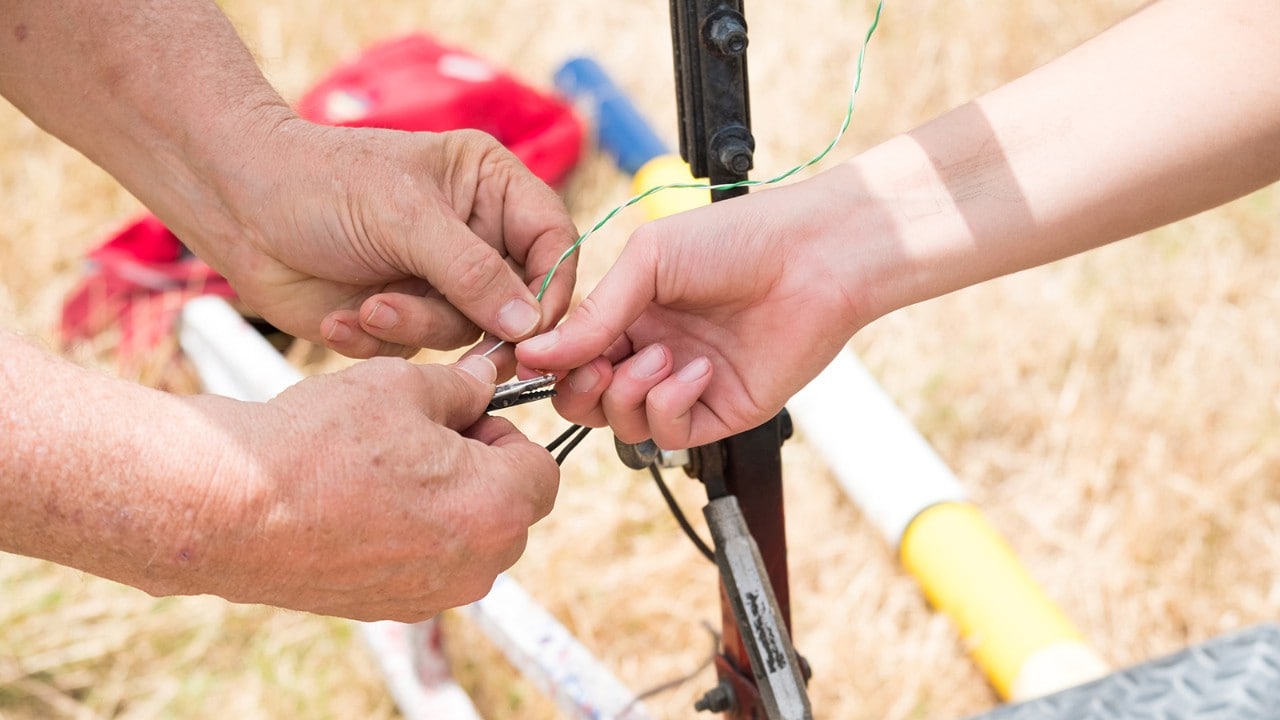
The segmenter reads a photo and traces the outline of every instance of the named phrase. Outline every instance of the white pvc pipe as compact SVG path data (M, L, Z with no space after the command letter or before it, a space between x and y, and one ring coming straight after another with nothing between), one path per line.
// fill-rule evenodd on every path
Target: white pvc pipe
M896 549L907 526L919 512L939 502L964 500L964 491L956 477L851 351L845 348L829 366L786 404L789 411L808 442L817 448L843 488Z
M481 720L467 693L453 680L439 640L440 627L436 619L416 624L408 624L389 621L355 624L379 665L398 708L406 720Z
M244 400L266 401L301 379L302 375L291 365L236 311L224 299L214 296L202 296L188 301L183 308L179 324L179 341L185 355L196 367L206 392Z
M652 717L631 691L614 678L559 622L542 608L511 578L501 574L485 598L464 608L472 619L499 647L516 668L551 697L566 716L586 720L645 720Z

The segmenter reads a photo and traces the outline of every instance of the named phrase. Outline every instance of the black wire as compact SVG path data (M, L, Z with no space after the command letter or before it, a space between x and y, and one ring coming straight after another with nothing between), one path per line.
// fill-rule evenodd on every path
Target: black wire
M577 434L571 438L556 457L556 464L561 465L573 449L585 439L592 429L590 426L574 426L577 430ZM557 444L561 440L558 437ZM560 437L565 437L565 434Z
M690 524L665 482L656 464L648 466L652 476L669 508L678 524L702 555L711 561L715 561L714 553L696 532Z
M578 431L582 426L575 424L572 425L552 442L545 446L548 452L552 452L571 437L574 433Z
M710 561L715 562L714 553L692 527L664 480L656 464L651 464L649 470L675 520L700 553ZM545 447L549 452L553 452L562 445L564 445L555 459L558 465L562 465L567 456L580 444L591 431L591 427L574 424Z
M680 677L669 680L639 692L617 716L624 716L636 706L643 701L658 694L672 690L695 678L706 669L712 665L719 654L719 649L721 636L719 632L703 619L701 625L710 634L712 641L711 651L697 668Z

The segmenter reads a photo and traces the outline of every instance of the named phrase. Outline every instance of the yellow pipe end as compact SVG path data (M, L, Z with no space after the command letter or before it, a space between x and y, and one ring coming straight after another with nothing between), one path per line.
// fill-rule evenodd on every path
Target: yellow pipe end
M1083 637L1034 581L1011 549L973 504L949 501L929 507L913 520L903 537L900 550L904 566L916 577L929 601L954 621L976 662L1003 699L1022 700L1093 679L1106 672L1108 668L1087 645Z
M636 195L654 187L671 184L700 182L691 175L688 164L676 154L658 156L650 160L637 171L633 178L633 188ZM647 197L640 203L649 219L656 219L710 204L710 192L704 189L668 189Z

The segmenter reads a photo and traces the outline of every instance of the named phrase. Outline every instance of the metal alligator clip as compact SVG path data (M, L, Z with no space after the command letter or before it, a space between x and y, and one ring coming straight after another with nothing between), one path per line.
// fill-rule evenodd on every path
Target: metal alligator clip
M548 374L524 380L517 380L498 385L493 398L487 408L487 412L511 407L542 399L553 397L556 393L553 387L558 378L553 374Z

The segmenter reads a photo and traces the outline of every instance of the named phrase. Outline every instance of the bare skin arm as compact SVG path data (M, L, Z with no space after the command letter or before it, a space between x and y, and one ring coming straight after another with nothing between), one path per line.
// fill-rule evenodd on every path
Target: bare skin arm
M307 379L266 404L171 396L74 366L9 331L0 332L0 549L55 561L160 594L214 593L226 598L363 619L417 620L480 597L523 550L529 526L550 510L559 472L550 456L503 420L484 416L497 369L481 357L451 367L414 365L398 358L378 358L337 374ZM568 305L572 267L538 306L530 290L576 235L558 198L491 138L476 133L424 134L319 127L300 121L268 86L229 24L210 0L13 0L0 7L0 91L38 123L111 172L236 286L243 299L280 327L353 356L412 354L420 346L456 347L478 337L479 327L513 341L555 321Z
M1074 51L912 132L895 137L808 181L722 203L648 224L635 232L615 267L559 329L520 344L516 356L528 367L569 372L555 404L567 418L595 425L609 424L627 442L651 437L664 448L698 445L754 426L776 413L787 399L822 369L857 330L888 312L998 276L1052 261L1194 214L1280 179L1280 88L1270 75L1280 64L1280 4L1266 0L1236 0L1211 4L1191 0L1165 0L1153 4Z
M884 266L864 272L857 285L868 288L866 313L876 318L894 309L1017 270L1032 267L1158 227L1221 204L1275 181L1280 175L1280 90L1268 76L1280 56L1273 34L1280 26L1280 6L1261 0L1237 0L1209 5L1186 0L1166 0L1154 4L1060 59L918 129L854 159L849 167L888 210L887 219L904 230L887 247Z
M411 354L421 347L453 348L477 339L480 328L508 340L519 340L556 321L568 306L574 269L559 274L540 305L531 291L576 235L561 201L491 137L472 131L436 134L316 126L299 119L272 89L224 15L211 0L130 0L118 2L11 0L0 13L0 92L41 126L101 165L169 225L194 251L229 278L243 299L278 326L352 356Z
M377 358L337 374L307 378L268 403L248 403L210 396L178 397L63 362L13 333L0 331L0 480L0 549L54 561L161 595L211 593L230 599L354 618L415 621L484 596L496 576L520 557L529 527L551 509L559 471L551 457L503 419L481 416L493 391L494 367L484 358L469 358L455 367L415 365L401 359Z

